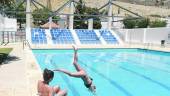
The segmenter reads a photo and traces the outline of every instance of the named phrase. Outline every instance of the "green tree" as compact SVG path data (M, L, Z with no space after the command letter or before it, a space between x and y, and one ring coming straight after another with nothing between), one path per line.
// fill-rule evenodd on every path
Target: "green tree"
M123 23L125 27L126 28L130 29L135 28L147 28L149 24L149 21L151 21L147 18L138 18L126 17L123 21Z
M93 22L94 29L100 29L101 27L101 22L99 17L93 16L89 16L86 18L90 19L91 17L94 21ZM85 9L86 14L93 15L99 15L100 13L97 8L94 8L86 7L86 11Z
M149 19L147 18L143 18L145 19L140 19L136 20L136 27L139 28L147 28L149 24Z
M25 12L25 8L23 5L19 6L18 10L17 8L16 11L20 11L16 13L17 22L20 24L20 29L22 24L24 24L26 21L25 17L26 19L26 14L23 12Z
M1 13L6 15L9 16L14 16L14 13L9 12L10 10L15 8L15 4L14 0L0 0L0 11L3 12Z
M0 3L2 6L6 6L10 7L14 2L14 0L0 0Z
M33 23L37 26L44 24L49 21L48 20L48 19L50 12L47 8L42 8L34 10L32 15L33 17Z
M84 20L83 22L84 17L82 16L74 16L74 29L80 29L87 28L87 23L86 25ZM85 6L82 1L83 0L79 0L79 2L76 7L75 9L76 9L74 13L75 14L84 14L85 10Z
M101 28L101 25L100 18L95 16L74 16L74 28L77 29L87 29L88 28L88 24L86 23L88 19L92 19L91 18L94 20L93 25L95 29L97 29ZM74 14L87 15L98 15L101 13L95 8L86 7L82 0L79 0L79 2L76 7L76 9L74 13Z
M4 14L7 16L11 17L16 18L18 23L20 24L20 28L21 28L21 24L25 23L26 19L25 21L25 16L26 16L24 12L25 12L25 9L23 5L19 6L16 6L16 2L13 1L15 0L0 0L0 6L1 4L0 9L3 13Z
M43 25L44 24L48 22L49 20L49 16L51 15L51 11L49 9L45 8L42 8L34 10L32 15L33 17L33 21L34 19L33 23L37 26ZM56 24L59 19L60 19L59 16L53 16L52 19L54 19L54 21Z
M136 24L135 25L136 21L130 17L128 17L124 19L123 22L125 28L130 29L135 28Z
M54 23L58 23L58 20L61 18L58 16L53 16L52 19Z
M149 26L152 28L159 27L166 27L167 23L165 20L161 21L162 20L157 20L150 22Z

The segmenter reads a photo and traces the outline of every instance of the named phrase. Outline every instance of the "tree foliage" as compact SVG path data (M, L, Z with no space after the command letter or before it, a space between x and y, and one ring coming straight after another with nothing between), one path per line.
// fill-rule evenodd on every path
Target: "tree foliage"
M135 27L135 23L136 21L128 17L129 18L125 18L123 21L124 27L128 29L136 28Z
M26 21L25 17L26 19L26 14L24 13L26 9L25 8L22 4L21 6L17 7L19 8L15 10L20 12L16 13L17 22L20 24L20 28L21 28L21 24L24 24Z
M8 6L9 7L14 4L14 0L0 0L1 7L2 6Z
M43 25L44 24L48 22L49 21L49 17L51 13L49 9L45 8L42 8L34 10L32 15L34 20L33 23L37 26ZM59 18L58 16L54 16L51 18L55 20L53 20L56 24Z
M46 8L42 8L34 10L32 15L33 17L33 23L37 26L44 24L48 21L48 17L50 13L50 11Z
M149 24L150 20L147 18L143 18L145 19L140 19L136 20L136 27L139 28L147 28Z
M124 23L125 28L129 29L136 28L147 28L149 24L149 19L147 18L136 19L131 17L128 17L123 20L123 25Z
M9 16L14 16L14 13L7 12L7 11L11 11L10 10L15 8L15 4L14 0L0 0L0 11L3 12L1 13L6 15Z
M5 16L16 18L18 23L20 24L20 28L21 28L21 24L24 23L25 23L26 20L25 19L26 16L24 12L25 12L25 7L22 5L18 6L17 7L16 2L13 1L15 0L0 0L0 11L4 12L1 14L7 15Z
M86 18L91 19L92 17L93 21L93 28L96 29L100 29L101 27L101 22L99 17L89 16ZM86 12L85 10L86 14L93 15L99 15L100 13L97 8L94 8L86 7Z
M84 18L83 16L74 16L74 29L83 29L87 28L87 24L85 24L85 22L81 19L85 19ZM82 0L79 0L79 3L77 5L75 9L76 9L74 13L75 14L85 14L85 4L83 4Z
M165 20L161 21L161 20L157 20L150 22L149 26L152 28L157 27L166 27L167 23Z
M58 16L53 16L52 19L54 23L58 23L58 20L61 18Z
M95 16L74 16L74 28L77 29L87 29L88 27L88 22L87 24L88 19L91 19L92 17L93 21L93 26L96 30L97 29L101 28L101 25L100 18ZM74 14L87 15L99 15L100 13L96 8L86 7L82 0L79 0L79 2L76 7L76 9L74 13Z

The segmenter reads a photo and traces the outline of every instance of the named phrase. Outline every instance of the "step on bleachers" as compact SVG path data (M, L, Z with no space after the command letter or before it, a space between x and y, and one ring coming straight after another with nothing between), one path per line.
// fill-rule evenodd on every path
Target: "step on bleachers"
M78 29L75 30L75 31L82 45L83 44L101 44L101 43L99 39L94 31L95 30Z
M32 29L31 30L31 36L32 44L47 44L47 41L45 31L44 29L34 28Z
M50 30L51 34L52 40L54 44L75 44L75 42L71 33L70 30L66 29L52 29Z
M100 34L100 36L102 36L104 40L105 40L107 44L117 44L119 42L117 40L112 34L109 30L99 30Z

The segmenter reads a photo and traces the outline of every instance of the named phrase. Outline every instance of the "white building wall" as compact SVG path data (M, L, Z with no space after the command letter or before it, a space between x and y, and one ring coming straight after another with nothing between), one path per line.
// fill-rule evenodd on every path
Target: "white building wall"
M133 29L126 31L128 32L127 41L128 42L140 43L144 41L143 40L144 29Z
M6 32L4 33L6 36L5 37L6 39L7 37L6 38L7 34L8 31L9 33L8 32L9 35L9 39L10 37L9 42L13 42L15 40L14 36L16 31L17 31L17 20L16 19L4 17L0 14L0 42L2 42L3 41L3 32Z
M166 18L167 23L167 27L170 27L170 17Z
M146 28L146 37L144 37L144 30L145 30L144 28L136 29L119 29L119 31L122 35L123 34L125 42L130 43L128 42L135 43L145 43L160 44L161 42L161 40L165 40L166 42L170 42L170 41L167 41L170 40L170 38L168 39L168 34L170 34L170 28L163 27L165 28ZM143 42L144 41L146 42Z
M116 28L123 28L124 26L123 22L113 22L112 24L113 26L111 27ZM123 17L113 17L113 21L119 21L123 20Z
M119 33L120 31L120 33L124 38L126 35L126 31L127 33L128 29L116 29ZM114 30L114 29L113 28L113 30Z
M16 19L6 18L3 20L5 21L4 24L4 31L11 31L16 32L17 30L17 20Z
M170 28L150 28L146 30L146 43L160 44L161 42L161 40L168 40L168 34L170 34Z
M12 18L2 17L4 16L0 15L0 31L11 31L16 32L17 30L17 20Z
M4 19L2 15L0 13L0 42L2 42L2 32L1 32L3 29L3 24L4 26L3 22L4 24Z
M0 31L2 31L4 26L4 18L0 13Z
M100 28L103 29L107 29L107 22L101 22L102 27Z

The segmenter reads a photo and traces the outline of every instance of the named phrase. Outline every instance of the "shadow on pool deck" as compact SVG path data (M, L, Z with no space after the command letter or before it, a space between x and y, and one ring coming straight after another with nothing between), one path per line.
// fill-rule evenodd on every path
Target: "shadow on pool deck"
M3 64L9 64L10 62L12 62L12 61L19 61L20 60L20 58L16 56L11 56L12 55L4 54L4 53L0 53L4 58L2 58L2 60L0 61L0 65L3 65ZM7 55L8 55L8 56Z

